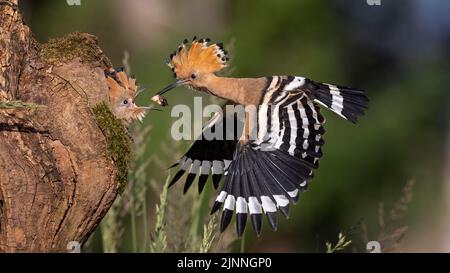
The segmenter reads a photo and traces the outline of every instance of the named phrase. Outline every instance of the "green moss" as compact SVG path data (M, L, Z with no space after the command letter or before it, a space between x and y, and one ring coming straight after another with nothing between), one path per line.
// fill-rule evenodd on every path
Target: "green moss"
M110 62L104 55L98 45L97 37L86 33L73 32L61 38L51 39L46 43L40 46L41 52L41 56L49 63L63 63L77 57L81 58L82 61L86 62L103 61L110 65Z
M116 118L110 110L106 103L103 102L96 105L93 109L97 122L99 126L106 138L108 150L112 157L116 166L118 173L117 177L120 184L120 192L122 192L125 187L127 180L130 158L131 160L131 151L130 138L121 121Z

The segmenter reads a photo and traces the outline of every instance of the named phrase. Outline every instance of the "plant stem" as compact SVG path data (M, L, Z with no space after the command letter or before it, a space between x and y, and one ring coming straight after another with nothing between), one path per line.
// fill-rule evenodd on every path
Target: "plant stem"
M133 193L130 197L131 207L131 212L130 210L131 216L130 214L131 219L132 245L132 249L133 253L136 253L137 251L137 244L136 225L136 221L134 195Z
M240 253L245 253L245 233L244 233L241 238L240 241Z
M191 246L195 243L198 238L198 231L200 220L200 216L199 209L201 206L201 198L195 198L195 196L192 205L191 217L192 221L191 227L189 232L189 236L191 244Z
M203 226L202 222L204 218L203 216L202 209L209 198L209 194L206 194L206 190L204 193L196 198L196 196L192 197L194 198L192 206L192 213L191 220L192 218L192 223L189 234L192 249L199 239L200 233L201 233L200 226Z
M143 251L144 253L147 247L149 234L147 219L147 206L146 204L147 196L145 196L143 202L143 209L142 207L143 213L143 217L144 239Z
M33 103L29 103L20 101L10 101L6 102L0 102L0 109L36 109L42 107L46 107L46 106Z

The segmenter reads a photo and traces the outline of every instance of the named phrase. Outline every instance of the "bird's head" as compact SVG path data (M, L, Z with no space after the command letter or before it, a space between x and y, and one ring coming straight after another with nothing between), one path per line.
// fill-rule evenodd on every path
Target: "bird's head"
M117 118L125 120L126 122L130 122L134 120L142 121L145 115L146 111L152 109L148 107L139 107L135 104L135 100L142 90L138 90L137 82L136 79L127 76L123 70L120 68L115 70L111 69L105 70L105 75L107 82L109 90L108 94L110 106L112 111Z
M171 54L167 62L167 64L172 70L177 81L158 92L159 96L170 90L183 85L199 90L203 90L208 86L206 86L208 78L218 71L227 66L228 57L222 43L216 43L208 45L210 39L196 39L196 36L189 45L187 40L184 40L177 50Z

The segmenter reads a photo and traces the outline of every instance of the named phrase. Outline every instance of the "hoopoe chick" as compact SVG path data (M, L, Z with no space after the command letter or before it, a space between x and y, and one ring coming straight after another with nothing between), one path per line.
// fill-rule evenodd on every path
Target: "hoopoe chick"
M244 119L238 119L234 113L213 117L203 130L215 131L232 123L243 125L242 135L231 141L224 136L211 140L201 135L194 143L188 151L174 166L181 166L170 185L174 184L187 172L184 189L185 193L199 174L199 192L202 192L208 177L211 173L214 186L218 188L222 175L226 178L210 213L216 212L223 206L220 229L224 231L236 213L236 226L238 237L243 234L248 216L257 235L261 234L262 222L262 215L265 214L271 227L276 231L277 225L277 210L288 217L290 203L296 203L299 199L299 195L306 190L322 155L321 148L324 144L324 119L320 112L321 105L353 123L357 123L357 118L363 115L368 106L368 99L362 90L317 82L303 77L295 76L271 76L256 78L232 78L220 77L214 74L227 66L227 53L221 44L208 45L209 39L194 40L189 46L186 39L171 56L168 63L178 80L160 91L157 95L161 95L178 86L187 86L231 101L246 106L256 106L257 112L252 118L247 112Z
M122 120L128 125L134 120L138 120L142 122L147 110L152 110L148 107L139 107L135 104L135 100L142 90L138 90L137 82L136 79L127 76L123 69L119 68L117 69L108 69L104 71L109 90L108 95L110 107L114 115L118 118Z

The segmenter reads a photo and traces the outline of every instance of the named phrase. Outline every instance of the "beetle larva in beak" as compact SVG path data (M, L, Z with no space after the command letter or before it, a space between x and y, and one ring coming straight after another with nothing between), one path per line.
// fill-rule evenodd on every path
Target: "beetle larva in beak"
M157 94L157 95L154 96L150 99L154 102L161 106L167 106L168 104L168 103L167 99L162 96Z

